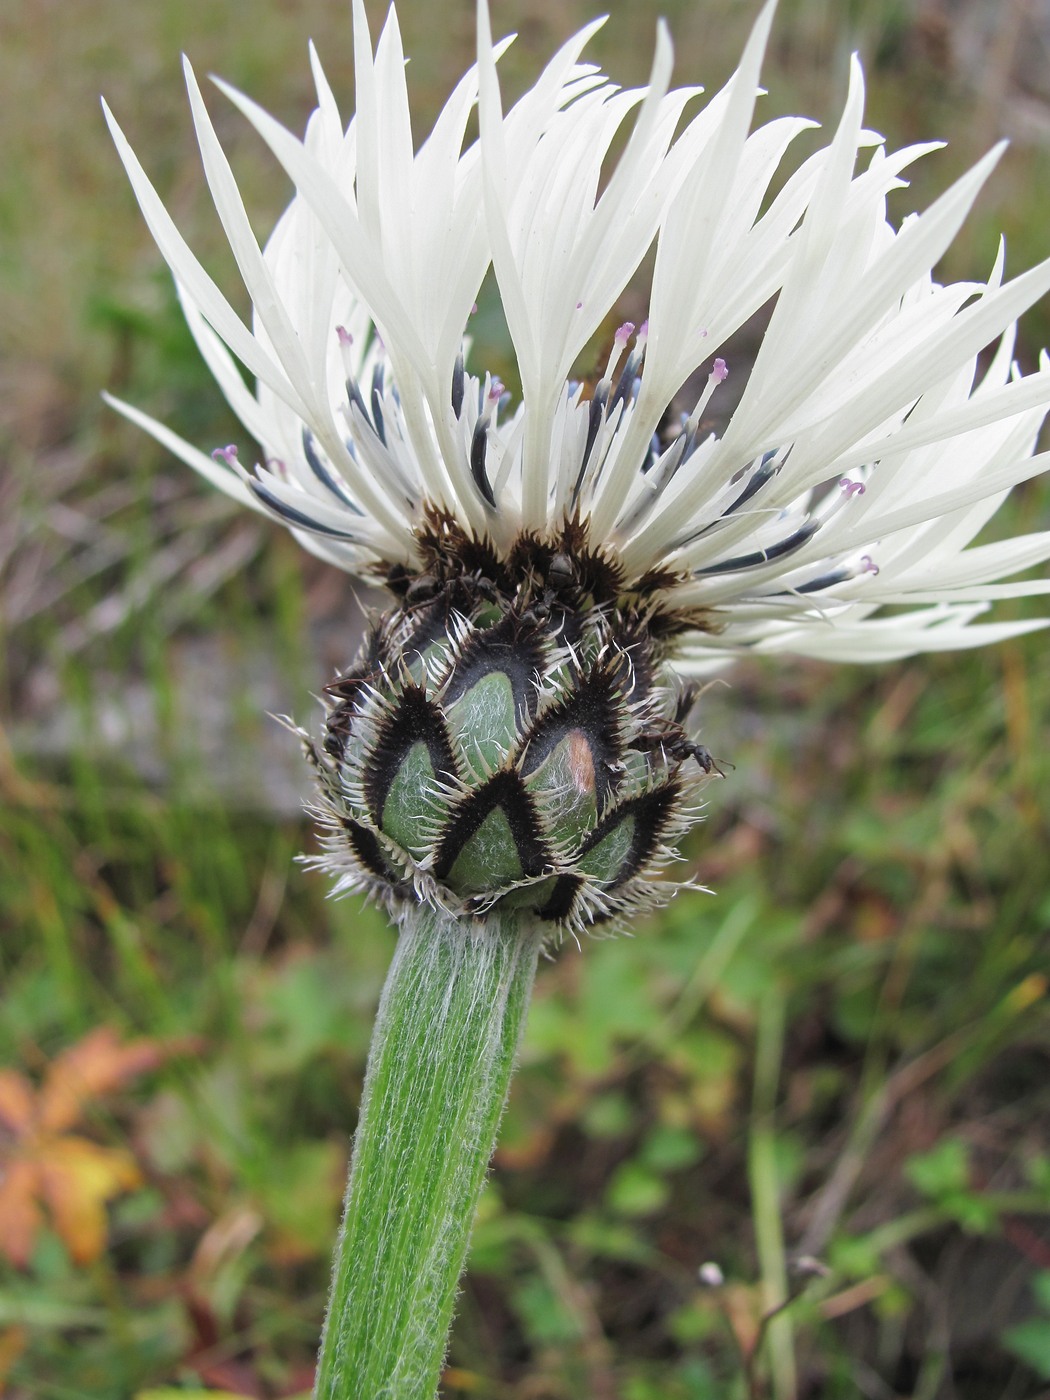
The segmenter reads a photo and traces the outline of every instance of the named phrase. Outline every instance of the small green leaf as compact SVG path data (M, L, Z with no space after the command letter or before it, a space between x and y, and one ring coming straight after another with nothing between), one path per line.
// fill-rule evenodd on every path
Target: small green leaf
M660 1209L668 1201L669 1189L665 1179L638 1161L629 1161L624 1163L614 1172L606 1192L607 1203L612 1210L625 1216L638 1216L650 1214Z
M879 1272L881 1262L878 1252L866 1236L840 1236L831 1243L828 1250L828 1261L836 1274L859 1280L871 1277Z
M1031 1281L1032 1290L1041 1309L1050 1316L1050 1270L1042 1270L1034 1275Z
M635 1113L630 1103L622 1093L613 1091L600 1094L588 1103L582 1114L581 1124L589 1136L600 1139L623 1136L630 1131L634 1121Z
M556 1346L579 1341L580 1328L577 1320L544 1278L532 1274L514 1289L513 1298L515 1310L521 1319L531 1341L541 1346Z
M668 1124L660 1124L651 1130L642 1146L640 1160L655 1172L671 1172L681 1170L694 1164L701 1155L701 1146L695 1134L688 1129Z
M1035 1189L1046 1193L1050 1199L1050 1157L1046 1154L1038 1154L1027 1161L1024 1165L1025 1174L1029 1182Z
M968 1152L964 1144L957 1139L944 1138L929 1152L911 1157L905 1165L904 1172L908 1179L922 1194L935 1201L942 1200L945 1196L967 1189L970 1184Z
M1007 1330L1002 1336L1004 1346L1045 1380L1050 1380L1050 1318L1035 1318L1019 1324Z

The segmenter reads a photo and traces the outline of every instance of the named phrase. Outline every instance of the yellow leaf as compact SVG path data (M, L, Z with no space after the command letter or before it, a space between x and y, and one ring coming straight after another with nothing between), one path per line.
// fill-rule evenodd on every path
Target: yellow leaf
M70 1136L49 1141L40 1151L39 1160L43 1195L51 1211L56 1229L76 1263L86 1263L98 1257L105 1246L106 1232L105 1203L113 1197L142 1183L141 1174L132 1156L124 1150L99 1146L85 1139Z

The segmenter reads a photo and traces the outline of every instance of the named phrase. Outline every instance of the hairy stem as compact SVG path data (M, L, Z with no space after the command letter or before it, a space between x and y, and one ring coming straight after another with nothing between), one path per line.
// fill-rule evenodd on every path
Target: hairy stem
M513 918L490 918L477 927L421 907L406 915L377 1014L316 1380L315 1400L432 1400L439 1381L459 1278L463 1267L477 1203L495 1141L529 1001L539 950L538 933Z

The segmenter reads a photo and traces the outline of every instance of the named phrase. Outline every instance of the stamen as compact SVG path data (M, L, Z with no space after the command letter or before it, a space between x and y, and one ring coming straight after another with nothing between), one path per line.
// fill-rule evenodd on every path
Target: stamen
M275 513L293 525L336 539L354 542L359 542L360 537L352 533L336 529L322 524L303 512L287 505L265 487L262 483L252 478L247 484L259 500Z
M866 489L863 482L851 480L850 478L844 478L840 480L839 485L843 492L846 500L851 500L854 496L863 495Z
M634 350L628 357L609 402L610 413L620 402L631 400L637 397L641 382L638 373L645 354L645 341L639 333Z
M743 490L717 518L694 533L675 542L672 548L680 549L695 542L714 531L730 516L734 514L757 495L761 490L781 469L787 456L787 451L774 449L767 452L760 458ZM744 468L734 479L738 479L748 469Z
M704 412L716 388L728 377L728 369L724 360L716 357L712 370L708 376L707 383L689 418L687 427L690 432L695 433Z
M616 373L617 367L635 329L635 324L628 321L619 326L615 334L604 378L612 381Z
M344 378L348 380L354 377L357 369L356 358L353 353L354 337L343 325L338 325L336 330L344 372Z
M744 489L723 513L723 518L734 513L755 496L769 480L779 472L781 463L777 461L777 451L767 452L762 458L758 466L752 473Z
M348 420L352 427L353 423L352 407L356 407L367 425L372 426L369 414L356 379L348 375L344 383L351 411Z
M662 455L657 433L653 435L646 461L642 464L641 475L645 475L660 461L658 476L646 483L647 491L636 503L625 519L618 524L625 533L634 530L649 514L663 491L668 485L686 457L687 451L695 449L696 443L695 435L680 433Z
M238 458L238 447L234 444L230 444L225 447L214 449L211 454L213 460L222 462L232 469L236 469L239 465Z
M453 374L451 390L451 400L454 414L457 419L461 418L465 389L465 371L464 358L462 352L457 357Z
M307 462L314 474L335 498L359 515L364 514L355 501L349 494L342 482L326 467L316 449L313 434L305 426L302 431L302 445Z
M383 445L387 446L382 401L384 381L384 365L380 362L375 365L373 371L371 394L372 417L377 437Z
M487 504L495 510L496 500L486 469L488 420L480 417L476 424L471 445L470 460L471 473L479 492Z
M608 380L602 379L596 387L590 405L587 436L580 466L574 486L571 501L572 509L576 508L591 454L605 413L611 387Z
M797 586L792 592L799 594L806 594L820 591L839 583L847 581L855 576L852 570L845 568L839 568Z
M870 555L863 555L855 568L843 566L800 585L789 591L797 594L812 593L842 582L855 578L860 574L870 574L877 575L880 571Z
M765 549L724 561L694 571L694 577L704 577L739 571L758 566L781 557L799 548L813 536L819 527L820 521L811 521L781 541Z

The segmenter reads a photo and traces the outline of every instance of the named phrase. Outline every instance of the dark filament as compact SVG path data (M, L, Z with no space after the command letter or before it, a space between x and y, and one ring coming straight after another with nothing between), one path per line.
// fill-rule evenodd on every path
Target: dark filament
M291 524L305 528L312 532L347 541L358 542L359 537L350 532L344 531L322 524L303 512L285 504L260 482L252 478L248 483L255 496L277 514Z
M572 495L572 508L575 510L579 497L587 467L605 412L611 386L609 380L602 380L596 387L590 405L587 435L584 451Z
M309 429L304 426L302 434L302 446L308 463L314 474L334 497L358 515L363 515L363 512L349 494L343 483L325 466L315 448L313 435Z
M470 460L471 473L478 489L483 498L490 507L496 508L496 499L486 471L487 438L488 424L484 418L479 418L476 424L471 445Z
M384 377L384 368L382 363L377 363L373 371L371 394L372 417L376 434L382 444L387 445L382 404L382 400Z
M710 576L739 571L761 565L790 553L799 548L813 536L819 527L819 522L811 521L781 541L765 549L717 563L694 571L694 577Z

